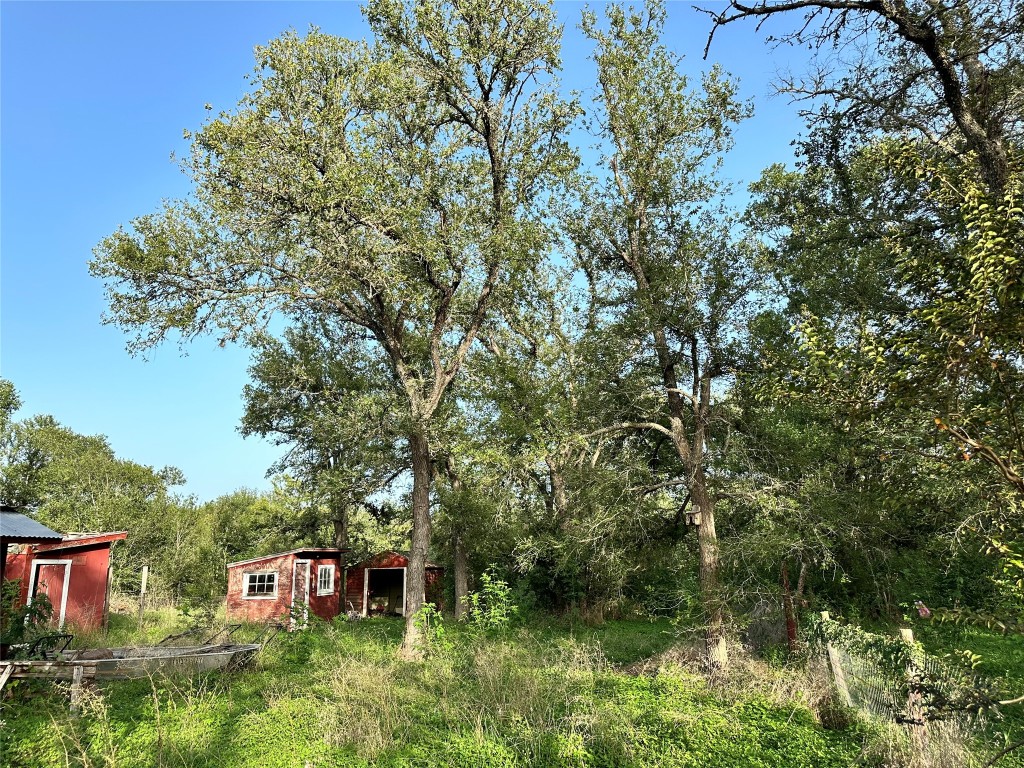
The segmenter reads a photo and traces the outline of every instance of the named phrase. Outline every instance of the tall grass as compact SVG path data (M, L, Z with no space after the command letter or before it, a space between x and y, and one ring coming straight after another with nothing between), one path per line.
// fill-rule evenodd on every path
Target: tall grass
M354 623L318 624L309 631L280 638L265 651L252 671L192 679L128 681L101 685L78 720L69 717L65 703L48 692L23 690L3 706L8 726L0 736L0 752L11 766L99 766L229 768L240 766L323 768L330 766L679 766L824 768L853 765L864 756L873 732L857 723L842 731L822 729L797 683L782 682L796 673L750 666L734 684L711 688L683 652L668 650L673 638L669 627L616 621L594 628L549 624L497 634L454 628L433 642L424 662L398 660L402 623L383 619ZM662 652L644 662L653 647Z

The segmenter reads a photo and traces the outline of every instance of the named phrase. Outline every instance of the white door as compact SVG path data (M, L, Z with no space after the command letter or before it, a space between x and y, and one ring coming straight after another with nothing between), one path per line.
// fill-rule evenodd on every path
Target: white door
M293 572L291 596L291 610L290 627L293 631L296 627L306 628L308 621L310 582L310 560L296 560L293 567Z

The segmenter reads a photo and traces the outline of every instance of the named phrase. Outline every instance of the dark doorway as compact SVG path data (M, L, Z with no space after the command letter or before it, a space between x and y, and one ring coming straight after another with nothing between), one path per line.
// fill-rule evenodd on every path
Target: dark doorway
M386 615L397 616L404 615L404 594L405 568L382 568L380 569L368 569L367 606L367 615Z

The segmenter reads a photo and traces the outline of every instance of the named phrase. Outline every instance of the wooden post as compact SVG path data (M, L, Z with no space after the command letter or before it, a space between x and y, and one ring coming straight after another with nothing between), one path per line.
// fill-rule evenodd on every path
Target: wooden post
M853 704L842 668L838 652L831 642L826 641L826 649L829 662L836 688L844 704L850 708ZM821 619L825 622L830 621L830 616L828 611L821 611Z
M80 664L74 667L71 687L70 692L70 711L72 715L76 717L80 714L81 708L81 701L83 690L83 682L84 668Z
M0 596L2 596L2 588L4 584L8 543L5 539L0 538ZM2 636L4 631L4 618L11 606L5 605L0 605L0 636ZM4 660L5 656L5 645L0 642L0 661Z
M907 715L913 740L919 750L923 750L925 746L925 723L923 715L922 696L914 681L919 671L911 653L906 670L908 690L908 700ZM906 628L900 628L900 639L912 650L914 643L914 637L912 629Z
M142 629L144 621L144 613L146 596L148 579L148 566L143 566L142 571L140 592L139 613L139 628Z

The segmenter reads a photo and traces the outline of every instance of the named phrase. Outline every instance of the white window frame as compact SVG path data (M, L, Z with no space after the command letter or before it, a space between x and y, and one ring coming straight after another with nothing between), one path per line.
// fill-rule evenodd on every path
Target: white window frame
M322 564L318 566L317 577L317 596L322 596L333 595L335 591L335 566L331 564ZM321 585L324 573L329 573L329 588L326 590L322 590Z
M277 599L280 578L277 571L271 570L261 570L257 571L244 571L242 583L242 598L249 600L260 600L267 599L272 600ZM249 594L249 576L259 576L261 575L268 575L274 577L274 588L272 593L256 594Z

